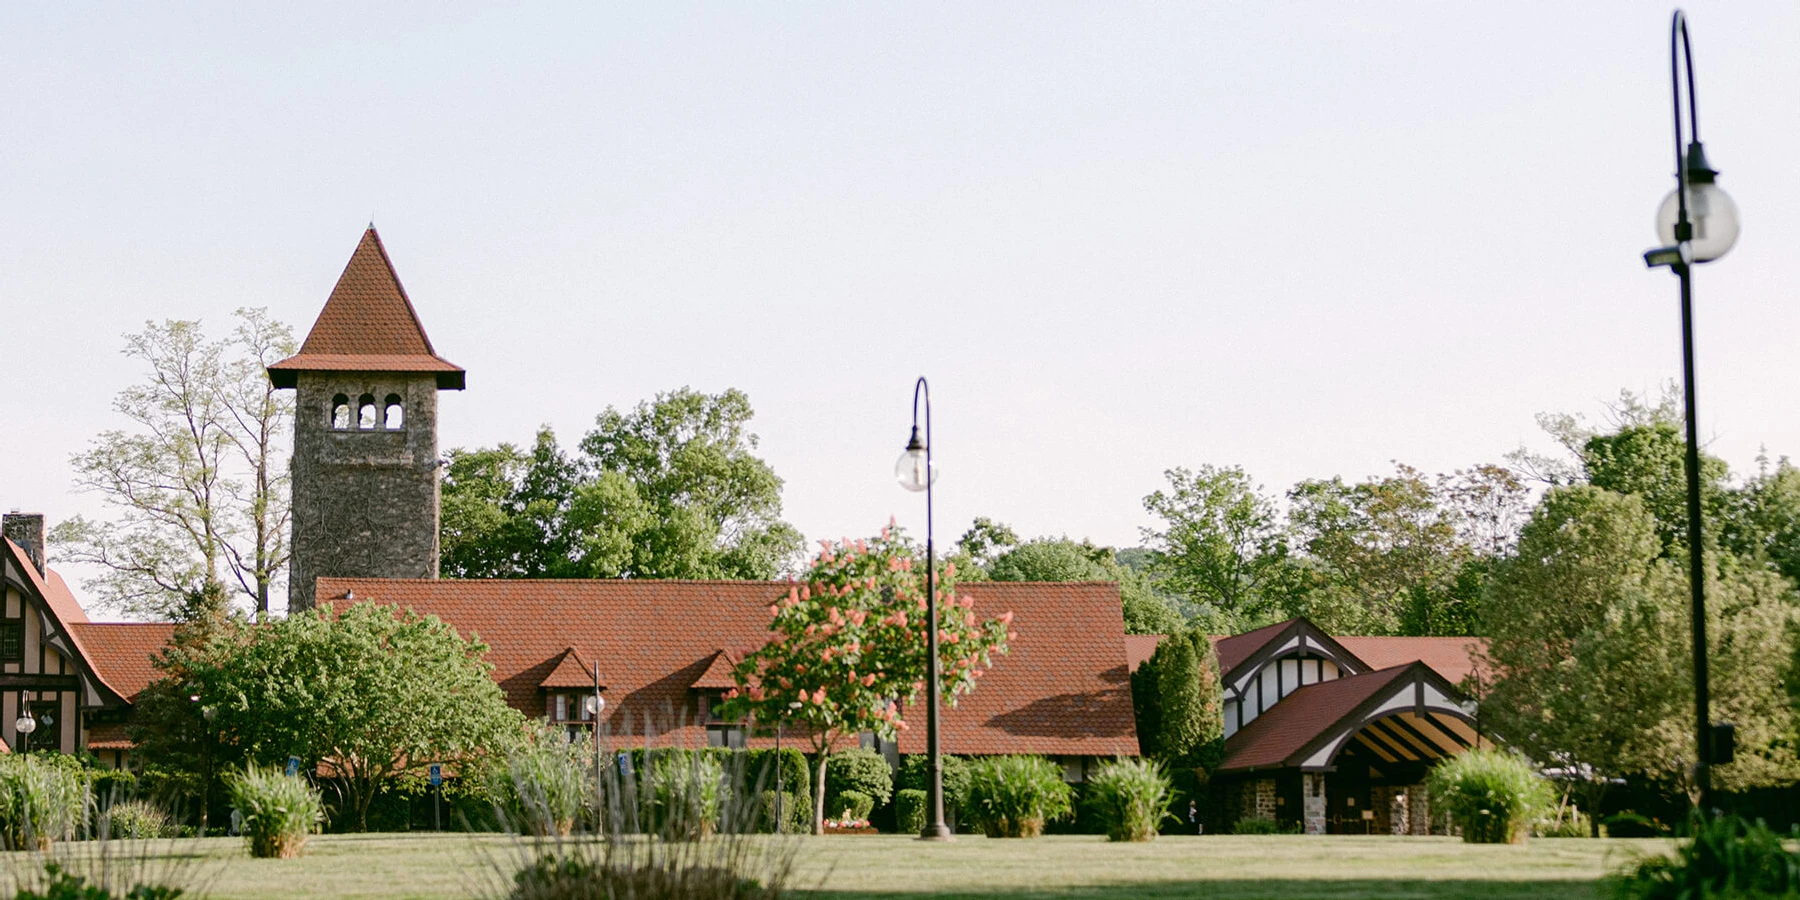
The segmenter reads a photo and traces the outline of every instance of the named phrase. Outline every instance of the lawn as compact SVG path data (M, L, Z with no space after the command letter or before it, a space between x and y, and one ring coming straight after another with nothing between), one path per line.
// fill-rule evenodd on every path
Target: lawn
M1282 898L1576 898L1592 896L1592 882L1624 860L1668 848L1667 841L1541 839L1522 847L1467 845L1445 838L1257 836L1165 837L1147 845L1109 844L1097 837L1050 837L1020 842L963 837L950 844L927 844L899 836L791 838L798 843L796 888L807 900L895 898ZM152 869L172 866L215 900L273 900L289 898L467 898L483 896L482 883L493 884L495 867L517 861L522 848L506 837L384 834L316 836L301 860L249 860L236 838L153 845L157 856L146 861ZM5 854L14 865L30 862L23 854Z

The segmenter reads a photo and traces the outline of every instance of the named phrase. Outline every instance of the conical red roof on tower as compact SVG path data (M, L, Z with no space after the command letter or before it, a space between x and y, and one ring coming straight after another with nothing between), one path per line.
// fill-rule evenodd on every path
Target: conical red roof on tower
M294 388L300 371L436 372L439 389L464 389L465 370L437 356L374 228L369 226L297 355L270 365L267 372L276 388Z

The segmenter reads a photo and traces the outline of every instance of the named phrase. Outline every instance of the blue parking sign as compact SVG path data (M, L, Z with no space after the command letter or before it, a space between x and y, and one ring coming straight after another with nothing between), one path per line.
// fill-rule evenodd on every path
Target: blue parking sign
M287 762L286 771L286 775L291 777L297 775L300 767L300 759L296 756L290 756Z
M429 765L428 774L429 784L435 788L441 786L443 780L442 775L441 764L435 763Z

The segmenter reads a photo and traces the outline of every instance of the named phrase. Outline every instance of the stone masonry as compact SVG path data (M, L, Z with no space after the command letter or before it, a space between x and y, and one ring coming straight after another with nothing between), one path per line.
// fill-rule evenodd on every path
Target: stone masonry
M1264 778L1242 785L1239 795L1240 801L1239 817L1243 819L1263 819L1272 821L1276 819L1276 784L1274 778Z
M1431 834L1429 804L1424 784L1418 784L1407 787L1409 834L1423 836Z
M434 375L403 373L300 372L297 379L294 451L292 461L292 558L289 588L289 612L313 608L315 579L322 576L408 578L436 578L439 570L440 491L436 426L437 383ZM386 428L388 398L398 398L402 412L398 429ZM365 399L373 404L372 427L364 427L359 407ZM346 421L333 422L334 408L340 398L347 407Z
M1303 814L1303 829L1305 834L1314 835L1326 834L1326 813L1325 774L1321 772L1307 772L1302 774Z
M45 556L45 519L42 514L12 512L0 517L0 531L21 549L40 574L46 573Z

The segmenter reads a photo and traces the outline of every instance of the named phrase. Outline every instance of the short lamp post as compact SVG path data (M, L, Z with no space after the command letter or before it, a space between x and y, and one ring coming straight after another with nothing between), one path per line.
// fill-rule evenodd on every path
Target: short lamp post
M928 673L926 689L927 731L929 769L927 790L929 818L920 837L927 840L951 840L951 834L944 817L939 713L940 671L938 628L939 623L932 524L932 486L938 474L932 464L929 388L927 381L922 375L915 383L912 430L906 448L896 463L895 474L900 485L909 491L925 493L927 517L927 551ZM923 439L920 428L920 407L922 397L924 412Z
M15 728L21 739L21 753L29 753L29 742L31 734L36 730L38 724L27 709L15 721Z
M1657 232L1664 245L1643 254L1649 268L1668 266L1679 279L1682 328L1686 430L1686 475L1693 670L1695 694L1696 780L1700 810L1707 815L1714 809L1711 782L1711 766L1729 762L1734 751L1732 726L1711 724L1709 710L1707 645L1705 629L1704 559L1692 309L1692 268L1697 264L1715 261L1731 249L1740 231L1736 204L1716 184L1717 171L1710 167L1700 141L1691 51L1685 14L1677 9L1672 19L1670 47L1677 187L1662 202L1657 214ZM1688 131L1692 142L1683 144L1681 75L1686 74Z
M591 722L594 758L594 770L597 816L602 810L598 804L603 803L602 786L602 753L601 716L605 709L606 704L601 692L599 665L596 661L593 667L593 693L584 699L583 706Z

